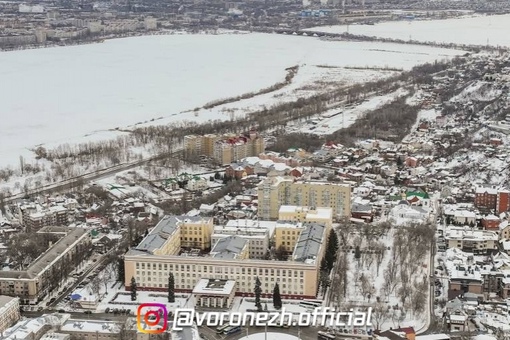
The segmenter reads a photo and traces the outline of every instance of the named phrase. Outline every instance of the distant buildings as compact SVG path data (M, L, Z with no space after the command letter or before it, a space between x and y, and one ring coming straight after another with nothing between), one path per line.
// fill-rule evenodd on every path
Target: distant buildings
M20 318L20 311L19 298L15 297L5 296L0 296L0 335L7 329L17 322Z
M202 136L194 135L185 136L184 141L184 150L187 155L205 155L213 158L219 163L223 165L227 165L235 161L252 156L256 156L264 152L265 148L264 139L254 130L250 130L249 132L241 135L214 135L210 134Z
M35 202L21 203L23 204L18 205L18 211L20 223L29 230L38 230L46 226L67 226L69 223L69 210L74 208L77 204L76 200L72 199L62 199L62 202L50 202L42 204Z
M468 227L449 227L446 231L445 238L449 249L450 248L457 248L467 252L472 252L476 254L484 253L484 254L493 252L498 250L498 245L499 237L496 232L483 230L472 230Z
M475 198L474 202L476 207L481 210L494 211L498 214L505 212L510 211L510 191L503 189L490 188L478 187L475 192Z
M265 179L258 187L258 215L260 219L267 220L277 220L282 205L288 205L331 208L333 212L333 217L336 218L350 216L351 194L351 187L347 184L313 181L297 181L292 177L275 177Z

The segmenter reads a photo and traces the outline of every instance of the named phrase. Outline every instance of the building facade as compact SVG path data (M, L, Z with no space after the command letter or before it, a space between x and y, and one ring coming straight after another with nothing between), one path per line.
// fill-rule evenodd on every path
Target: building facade
M53 245L42 255L37 258L26 270L20 271L15 270L9 271L0 271L0 294L19 297L22 304L35 304L41 300L46 294L59 284L60 281L67 279L67 275L79 264L86 259L92 248L91 239L89 234L85 228L77 228L67 229L63 228L65 235Z
M196 135L189 135L184 137L184 152L188 155L205 155L214 158L218 163L226 165L241 159L252 156L256 156L265 151L265 143L263 138L253 129L248 132L240 135L229 134L223 135L218 135L210 134L202 136Z
M134 252L130 252L125 255L125 287L130 290L131 278L135 277L138 290L166 291L169 271L174 274L176 292L184 292L191 293L199 280L204 278L230 280L236 280L236 295L245 296L252 296L256 277L261 280L262 296L270 296L273 291L275 282L279 283L282 298L316 298L320 260L316 263L308 263L289 261L240 260L209 257L175 256L161 256L142 254Z
M466 252L481 253L485 254L497 251L498 247L499 236L496 232L481 230L471 230L466 227L449 227L446 231L445 238L448 248L457 248Z
M5 296L0 296L0 334L2 334L5 330L9 328L14 324L20 319L20 311L19 298L15 297Z
M275 220L279 218L280 207L283 205L289 205L310 207L332 208L334 218L346 217L350 216L351 196L351 185L326 182L302 181L297 181L292 177L269 177L262 182L258 187L258 213L259 219L268 220Z
M278 238L282 244L288 240L290 244L284 243L291 255L287 261L265 260L258 258L250 258L250 240L240 235L229 235L219 238L209 253L198 251L184 252L176 250L180 241L182 246L182 239L175 235L179 232L178 216L165 216L151 232L142 240L138 246L130 250L124 257L126 289L130 289L131 279L135 278L139 290L166 291L169 272L174 274L176 291L191 292L201 279L232 280L236 281L235 290L236 295L249 296L253 294L253 287L257 276L261 281L264 296L272 294L275 283L279 283L282 297L294 298L315 297L318 289L319 267L324 254L327 227L323 224L311 222L285 222L285 229L297 231L292 239L283 234Z

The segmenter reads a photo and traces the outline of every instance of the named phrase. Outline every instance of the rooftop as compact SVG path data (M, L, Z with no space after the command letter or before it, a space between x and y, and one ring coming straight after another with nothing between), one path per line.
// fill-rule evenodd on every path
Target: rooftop
M193 294L220 294L229 295L235 287L235 280L213 279L201 279L196 285L193 290Z
M203 217L197 216L177 216L165 215L151 231L138 245L135 249L141 251L152 253L156 250L162 247L170 235L171 236L176 231L180 223L188 223L199 222L203 220Z
M117 322L94 320L69 320L63 324L60 331L67 332L95 332L105 334L109 334L113 333L116 334L120 332L120 324L116 323Z
M216 243L211 251L211 255L216 258L220 258L233 259L237 258L238 256L243 250L245 248L248 241L246 239L236 236L230 236L221 239Z
M305 207L300 206L282 205L280 208L279 213L297 213L301 212L306 213L306 218L310 218L332 219L333 215L333 210L330 208Z
M301 232L293 253L293 260L301 262L311 261L315 261L319 255L320 249L323 243L324 235L326 228L324 225L316 223L305 223L305 229Z
M445 238L448 239L461 239L469 241L469 240L476 241L491 240L498 241L498 234L494 232L490 231L482 230L473 230L468 227L449 227L446 229Z
M74 243L80 240L83 236L87 234L87 230L83 228L74 228L69 231L67 235L63 237L59 240L50 248L35 260L26 271L0 271L0 277L7 278L24 278L29 279L34 278L53 262L61 256L64 252L67 249Z

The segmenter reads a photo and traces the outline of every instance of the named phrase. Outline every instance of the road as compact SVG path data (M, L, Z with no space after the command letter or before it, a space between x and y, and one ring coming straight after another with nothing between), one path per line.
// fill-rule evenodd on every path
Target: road
M435 266L436 244L435 240L432 240L430 247L429 272L429 284L430 282L429 291L427 325L421 330L416 333L421 334L428 332L432 330L434 324L433 320L435 319L434 307L435 297L435 278L436 280L435 271ZM432 220L432 223L436 224L437 229L437 218L439 214L439 210L440 208L438 199L434 199L432 200L434 207L434 212Z
M84 272L69 288L65 290L57 297L55 301L50 304L49 307L53 308L57 306L63 299L73 293L73 292L79 284L80 283L93 271L97 268L104 264L107 258L106 254L105 254L97 261Z
M204 327L199 327L202 339L207 340L237 340L251 334L260 333L264 333L266 327L257 327L251 326L247 327L243 327L240 333L233 334L226 336L217 334L215 329L203 326ZM294 327L286 328L270 327L266 330L269 332L289 334L299 337L304 340L317 340L317 333L318 329L314 327Z
M134 317L133 315L129 316L130 315L115 315L112 313L98 313L86 314L82 312L65 312L71 314L71 318L79 320L81 319L86 320L88 319L93 320L116 321L123 322L130 317ZM28 318L36 318L41 316L45 314L53 313L56 311L47 309L39 312L23 312L22 315Z
M133 162L121 164L87 173L61 181L57 183L49 184L33 190L26 192L5 197L4 202L9 203L21 199L26 196L29 195L43 194L68 188L79 181L88 182L110 176L119 172L132 169L140 166L148 162L176 155L182 153L182 148L180 148L169 154L162 154Z
M110 254L114 253L118 249L119 243L120 245L122 240L119 242L107 252L105 254L101 255L100 259L95 262L72 284L69 288L65 290L57 297L55 301L50 304L49 307L54 308L66 297L73 293L73 292L80 283L95 270L105 264Z

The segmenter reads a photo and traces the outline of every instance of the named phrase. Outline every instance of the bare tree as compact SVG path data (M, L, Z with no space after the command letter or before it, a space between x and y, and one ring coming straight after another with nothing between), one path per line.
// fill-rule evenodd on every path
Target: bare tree
M104 286L105 292L106 294L108 291L108 286L111 281L116 277L117 270L116 267L117 263L115 262L111 262L113 263L108 264L98 278Z
M422 314L425 308L427 302L428 284L427 280L415 283L415 288L411 297L411 310L415 316Z
M374 305L372 311L372 317L375 323L375 328L379 330L380 330L382 325L390 318L390 313L389 306L386 306L386 304L379 302Z
M377 277L379 275L380 267L384 258L386 250L386 245L385 247L384 243L378 242L375 248L376 266Z
M360 292L363 297L364 301L366 299L370 300L371 296L375 293L375 289L372 283L373 279L369 275L361 274L359 278L360 286Z
M95 276L91 281L89 287L91 295L94 295L96 300L98 300L100 299L100 295L101 285L102 282L99 276Z
M398 274L398 264L394 261L389 261L388 265L383 274L384 279L387 290L388 295L393 294L400 281L397 274Z

